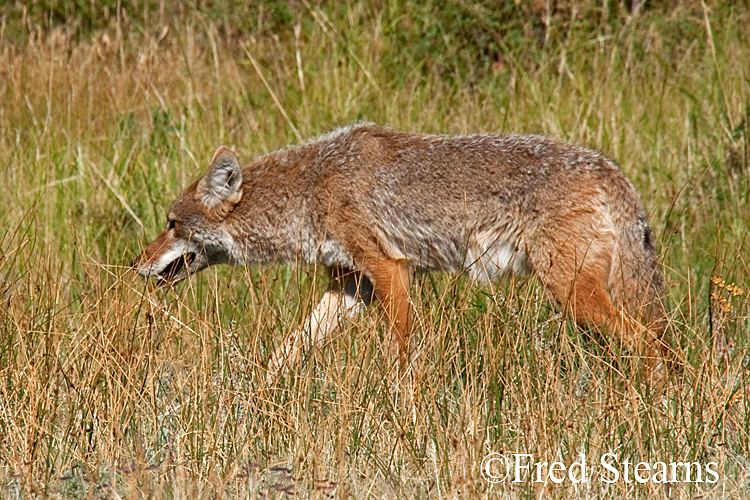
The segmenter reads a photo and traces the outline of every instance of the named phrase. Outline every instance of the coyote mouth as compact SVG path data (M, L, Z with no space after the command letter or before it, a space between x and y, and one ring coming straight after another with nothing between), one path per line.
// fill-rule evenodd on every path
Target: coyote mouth
M190 273L190 266L196 258L196 254L192 252L180 256L169 263L162 272L161 272L156 276L158 285L161 287L173 285L185 278Z

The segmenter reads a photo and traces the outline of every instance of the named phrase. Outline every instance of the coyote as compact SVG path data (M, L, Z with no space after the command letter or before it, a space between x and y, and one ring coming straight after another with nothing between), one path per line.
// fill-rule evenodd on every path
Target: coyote
M647 359L646 367L661 364L670 350L663 300L663 283L651 232L639 195L618 166L592 150L539 136L491 134L452 136L405 132L369 123L342 128L299 146L271 153L242 168L232 150L220 146L205 173L179 196L169 211L166 229L133 263L140 276L155 276L161 285L171 285L208 266L221 263L306 262L324 266L331 282L310 318L283 342L269 361L269 378L296 360L302 348L323 342L345 320L375 299L382 305L393 354L404 368L410 360L412 320L409 292L409 270L465 272L479 281L489 282L506 274L535 273L555 306L584 328L604 328Z

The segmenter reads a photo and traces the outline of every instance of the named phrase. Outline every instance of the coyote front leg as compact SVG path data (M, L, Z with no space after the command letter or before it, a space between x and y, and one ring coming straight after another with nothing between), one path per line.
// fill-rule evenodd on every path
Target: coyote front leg
M372 286L368 279L358 272L341 269L333 269L328 272L331 280L319 303L304 324L299 327L278 347L268 363L267 381L271 384L278 376L287 372L289 365L297 362L301 353L313 346L317 346L321 344L338 330L344 321L352 319L358 315L372 300Z
M395 259L387 256L375 245L369 245L362 253L361 261L363 269L372 279L374 294L382 305L391 338L391 356L398 359L401 372L405 371L409 364L411 352L411 331L412 325L411 302L409 294L409 276L407 264L404 259Z

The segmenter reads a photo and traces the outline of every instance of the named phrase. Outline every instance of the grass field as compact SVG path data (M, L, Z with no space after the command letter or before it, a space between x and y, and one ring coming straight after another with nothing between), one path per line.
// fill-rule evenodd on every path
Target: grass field
M0 495L4 498L629 498L750 498L750 259L750 6L747 1L703 3L693 0L629 11L630 2L579 0L548 2L380 1L364 2L191 2L190 8L157 1L8 3L0 12ZM618 346L574 328L551 307L535 279L518 279L481 289L459 276L429 275L414 279L417 353L410 382L399 383L377 308L373 308L275 384L267 385L265 363L270 351L298 325L319 299L326 280L314 267L212 268L165 292L133 274L128 264L164 226L170 202L206 168L217 145L233 146L243 161L363 119L416 131L449 133L500 132L541 133L596 148L618 162L642 195L662 255L673 335L684 363L663 388L652 388ZM491 453L531 453L536 461L574 463L585 452L588 481L490 483L481 476L482 460ZM697 463L703 473L668 483L632 479L635 462ZM603 467L600 460L630 463L630 482Z

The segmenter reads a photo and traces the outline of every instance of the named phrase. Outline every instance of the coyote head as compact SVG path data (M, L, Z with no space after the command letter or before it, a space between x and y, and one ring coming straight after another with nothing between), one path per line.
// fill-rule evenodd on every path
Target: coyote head
M133 267L143 277L156 277L160 285L173 285L186 277L211 265L230 262L234 241L225 224L228 217L242 197L242 173L236 155L229 149L222 146L216 152L206 173L186 189L170 207L165 230L134 260Z

